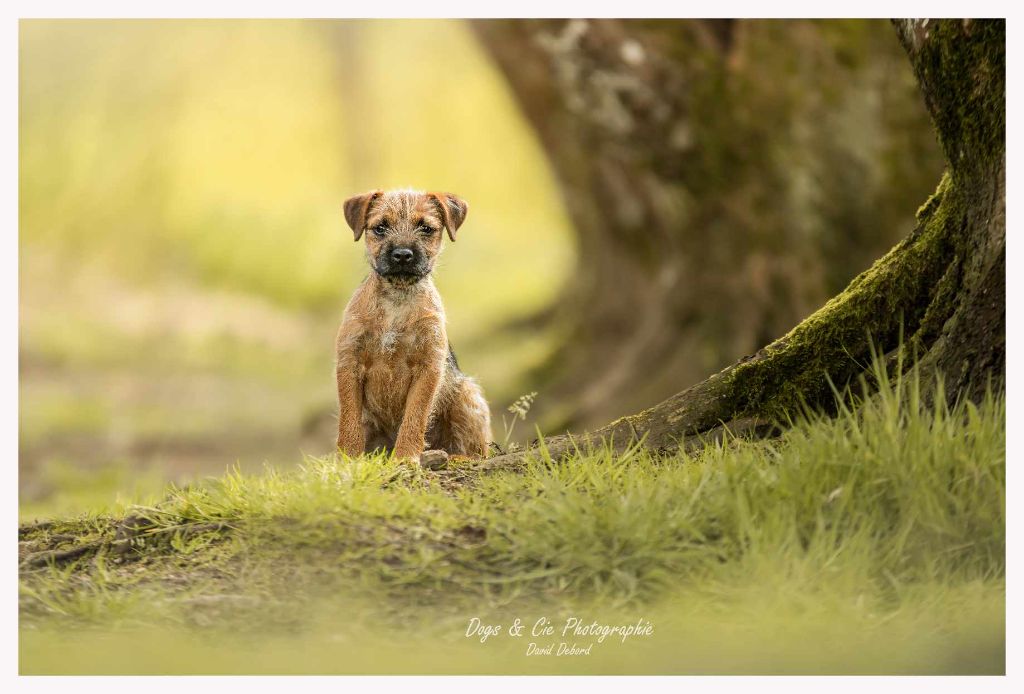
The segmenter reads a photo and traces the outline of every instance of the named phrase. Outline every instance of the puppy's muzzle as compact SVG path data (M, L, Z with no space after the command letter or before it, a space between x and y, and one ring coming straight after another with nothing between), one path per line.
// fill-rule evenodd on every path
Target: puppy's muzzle
M429 263L414 248L399 246L385 251L379 256L379 260L376 266L378 273L387 278L406 281L420 279L429 272Z

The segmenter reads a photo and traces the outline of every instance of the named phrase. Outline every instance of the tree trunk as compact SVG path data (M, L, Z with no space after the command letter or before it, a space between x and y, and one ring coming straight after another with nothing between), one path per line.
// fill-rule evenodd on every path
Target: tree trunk
M911 234L852 282L845 289L784 336L715 375L645 411L622 418L581 437L556 436L545 441L553 456L571 451L575 445L611 441L618 450L641 438L647 447L661 451L673 451L693 437L727 425L734 430L754 430L796 408L801 399L812 406L826 406L834 400L829 380L840 385L856 377L870 360L872 342L882 354L897 350L902 336L921 364L943 376L948 396L980 399L987 387L1002 389L1005 381L1005 22L1001 20L899 20L894 23L932 118L948 166L935 192L917 212L917 223ZM502 456L494 464L511 461L517 456ZM658 379L656 368L647 378Z
M577 232L579 262L552 317L562 338L557 354L530 379L540 395L533 410L545 432L590 427L662 399L761 346L811 312L910 230L915 206L932 190L943 164L905 56L884 22L626 20L488 21L473 24L504 73L550 157Z

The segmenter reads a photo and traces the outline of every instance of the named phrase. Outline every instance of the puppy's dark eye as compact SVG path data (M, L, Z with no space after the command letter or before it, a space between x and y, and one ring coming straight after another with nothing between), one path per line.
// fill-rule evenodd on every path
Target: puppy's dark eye
M372 230L375 235L379 237L385 236L388 230L387 224L380 224L375 227Z
M426 236L430 236L435 232L434 228L426 225L422 225L417 229L420 233Z

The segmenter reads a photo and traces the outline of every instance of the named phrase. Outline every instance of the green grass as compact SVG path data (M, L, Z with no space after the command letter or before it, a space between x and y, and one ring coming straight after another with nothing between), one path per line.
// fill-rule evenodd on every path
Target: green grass
M591 450L558 465L541 457L517 471L492 471L473 463L433 474L386 458L308 459L298 470L229 475L187 488L172 488L157 505L126 507L123 513L62 521L23 533L23 555L97 541L97 549L72 562L23 570L21 602L21 672L743 672L1001 673L1004 669L1005 409L1003 397L933 409L921 401L915 379L884 384L880 394L832 419L811 416L774 441L713 444L696 454L658 458L638 449L619 455ZM545 615L559 626L571 614L610 625L648 619L655 629L650 637L595 643L591 656L525 656L528 642L560 642L562 637L468 639L464 632L471 617L507 628L517 616L529 626ZM594 639L567 638L584 647ZM126 534L126 515L136 530Z

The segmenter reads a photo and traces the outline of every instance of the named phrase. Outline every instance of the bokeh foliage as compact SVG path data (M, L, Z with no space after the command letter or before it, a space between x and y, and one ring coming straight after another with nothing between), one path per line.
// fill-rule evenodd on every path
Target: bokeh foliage
M442 258L437 277L448 308L452 339L467 370L481 377L497 407L518 395L517 374L546 349L543 337L510 343L491 337L497 325L540 308L554 298L573 253L568 224L542 153L496 72L462 23L451 21L23 21L20 30L20 192L22 468L26 500L43 499L67 486L61 469L123 463L154 466L174 476L221 470L238 459L247 464L294 456L298 448L325 452L331 443L333 337L344 301L366 272L361 247L353 243L340 211L346 196L376 187L413 187L455 191L471 203L467 225Z
M519 303L548 298L557 285L535 281L534 272L555 271L568 256L567 227L540 151L520 119L500 79L460 23L441 21L302 22L298 21L47 21L22 24L21 75L21 195L23 256L43 246L80 261L105 261L111 270L147 280L156 276L242 290L301 310L337 308L338 298L363 275L362 258L351 245L339 211L340 198L371 188L413 186L457 191L473 205L465 251L453 249L448 262L458 269L441 279L462 292L448 299L457 315L462 301L470 301L478 320L509 309L502 279L522 286L515 299ZM522 268L525 259L532 259L531 273Z

